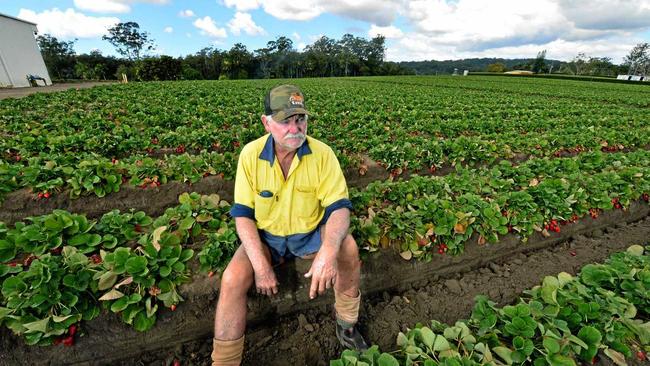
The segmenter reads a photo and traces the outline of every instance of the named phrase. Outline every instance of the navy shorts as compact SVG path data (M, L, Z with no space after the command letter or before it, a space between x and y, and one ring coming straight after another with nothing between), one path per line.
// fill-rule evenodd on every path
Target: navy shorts
M321 228L320 226L311 232L303 234L295 234L287 236L275 236L263 230L259 230L260 237L263 243L267 245L270 250L273 266L283 262L282 257L286 260L294 258L306 256L318 252L321 246Z

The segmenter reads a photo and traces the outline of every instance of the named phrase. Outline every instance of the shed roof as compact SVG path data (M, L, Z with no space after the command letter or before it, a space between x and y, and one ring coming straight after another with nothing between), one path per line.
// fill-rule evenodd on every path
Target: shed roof
M7 14L0 13L0 17L3 17L15 20L29 24L36 26L38 24L28 21L22 19L7 15Z

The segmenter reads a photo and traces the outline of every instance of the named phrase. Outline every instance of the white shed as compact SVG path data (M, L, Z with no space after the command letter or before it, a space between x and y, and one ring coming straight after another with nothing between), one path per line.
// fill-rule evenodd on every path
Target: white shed
M44 78L48 86L52 83L34 35L37 30L36 24L0 13L0 87L24 87L31 86L27 75L31 75ZM39 85L44 84L40 80Z

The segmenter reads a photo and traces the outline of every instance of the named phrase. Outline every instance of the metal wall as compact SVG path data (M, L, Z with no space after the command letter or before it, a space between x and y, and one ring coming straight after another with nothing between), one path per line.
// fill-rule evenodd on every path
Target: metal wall
M46 79L49 86L51 84L51 80L37 45L34 34L36 27L35 25L0 15L0 87L12 86L15 87L26 87L30 85L26 77L27 74L37 75ZM42 80L37 83L43 85Z

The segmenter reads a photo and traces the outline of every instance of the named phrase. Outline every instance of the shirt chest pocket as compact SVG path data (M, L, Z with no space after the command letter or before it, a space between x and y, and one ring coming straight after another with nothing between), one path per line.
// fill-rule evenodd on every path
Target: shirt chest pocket
M320 207L320 203L317 197L316 192L316 188L308 186L295 186L295 197L293 205L295 215L302 218L313 218L318 215L318 211Z
M256 221L261 222L271 219L271 213L273 204L277 198L273 195L269 196L265 196L258 194L255 197L255 217Z

